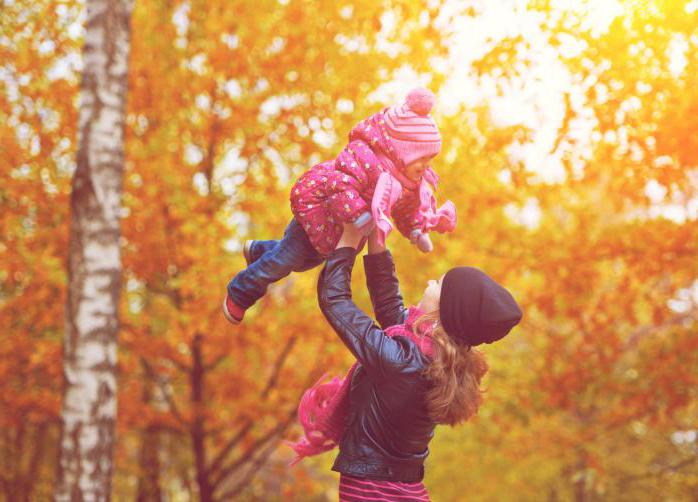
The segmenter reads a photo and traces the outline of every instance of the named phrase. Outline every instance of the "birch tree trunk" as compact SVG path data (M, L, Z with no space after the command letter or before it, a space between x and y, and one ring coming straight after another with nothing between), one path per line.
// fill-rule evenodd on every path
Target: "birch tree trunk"
M83 75L81 84L77 165L72 182L68 293L64 342L64 386L62 408L62 426L55 501L102 501L110 499L116 412L116 380L118 309L121 265L119 248L121 199L124 155L124 130L132 0L87 0Z

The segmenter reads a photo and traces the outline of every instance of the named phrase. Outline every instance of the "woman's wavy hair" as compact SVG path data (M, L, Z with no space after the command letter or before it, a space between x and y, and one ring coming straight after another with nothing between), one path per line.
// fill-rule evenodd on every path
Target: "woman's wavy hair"
M413 327L416 336L421 332L433 340L433 350L432 361L423 374L433 384L427 394L427 403L430 417L439 424L455 425L467 420L476 414L483 400L483 391L480 387L481 380L489 369L483 353L471 347L458 344L446 333L440 321L439 310L419 316ZM428 322L433 325L428 329L420 331L419 327Z

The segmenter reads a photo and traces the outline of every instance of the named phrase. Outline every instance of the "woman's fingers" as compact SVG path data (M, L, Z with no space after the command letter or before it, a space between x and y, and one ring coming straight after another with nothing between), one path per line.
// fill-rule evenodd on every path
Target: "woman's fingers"
M351 223L345 223L343 227L343 232L341 237L335 249L343 247L352 247L356 249L359 245L364 237L360 230L357 229L356 226Z
M380 253L386 250L386 245L385 241L381 239L378 229L374 227L374 230L369 234L368 239L368 254L375 254Z

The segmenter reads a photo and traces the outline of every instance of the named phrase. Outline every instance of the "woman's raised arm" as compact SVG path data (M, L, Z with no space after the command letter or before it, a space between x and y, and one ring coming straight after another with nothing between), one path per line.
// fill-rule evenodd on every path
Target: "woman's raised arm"
M352 225L345 225L345 232L336 249L329 256L319 278L318 285L318 301L321 310L332 327L357 359L366 369L370 376L380 377L404 366L410 355L399 342L389 337L374 323L372 319L357 307L351 297L351 276L356 254L356 248L361 240L361 235L354 229L346 230Z
M377 321L383 329L403 323L407 314L407 310L404 306L403 299L399 290L399 284L392 255L385 245L381 245L375 230L368 238L368 252L363 259L367 285Z

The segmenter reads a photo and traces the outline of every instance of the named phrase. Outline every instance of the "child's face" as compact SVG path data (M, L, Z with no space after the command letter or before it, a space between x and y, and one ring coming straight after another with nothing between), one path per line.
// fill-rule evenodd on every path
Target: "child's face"
M405 173L408 178L413 181L417 181L421 179L422 175L429 165L430 159L419 159L407 165L405 169L406 173Z
M427 313L435 311L439 309L439 306L442 284L445 273L438 281L432 280L429 281L425 290L423 296L418 305L420 309Z

